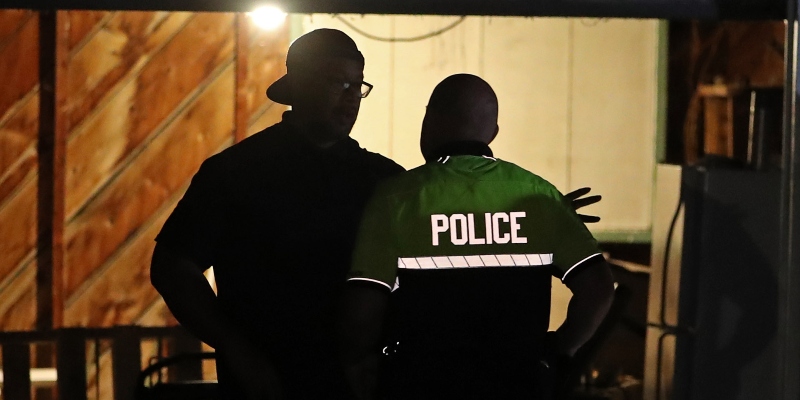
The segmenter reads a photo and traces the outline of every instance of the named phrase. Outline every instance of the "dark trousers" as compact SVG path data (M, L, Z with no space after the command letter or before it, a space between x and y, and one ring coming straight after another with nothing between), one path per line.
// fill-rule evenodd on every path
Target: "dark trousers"
M394 360L389 367L383 390L385 398L392 400L490 399L497 400L555 400L555 376L547 365L538 361L533 361L524 363L484 358L455 357L451 360L420 358L412 361Z

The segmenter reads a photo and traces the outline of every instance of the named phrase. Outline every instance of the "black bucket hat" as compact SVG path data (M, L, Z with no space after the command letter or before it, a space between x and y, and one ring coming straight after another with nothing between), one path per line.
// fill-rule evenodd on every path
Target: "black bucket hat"
M317 29L298 38L289 47L286 60L287 73L268 87L266 93L267 97L278 104L292 105L292 95L288 75L317 64L323 59L331 57L341 57L364 62L364 57L358 49L355 42L344 32L334 29Z

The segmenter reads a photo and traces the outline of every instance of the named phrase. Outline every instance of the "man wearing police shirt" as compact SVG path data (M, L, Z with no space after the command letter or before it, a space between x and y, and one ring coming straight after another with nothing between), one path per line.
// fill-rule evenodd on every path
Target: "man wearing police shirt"
M342 352L350 383L361 399L375 396L376 346L380 346L382 324L391 292L396 308L393 337L397 339L392 378L387 386L390 399L541 399L543 383L535 381L538 364L546 351L568 357L590 338L607 312L614 294L611 273L594 240L569 202L549 182L513 164L495 158L488 145L497 134L497 99L489 84L476 76L460 74L447 78L436 87L430 99L422 126L421 149L428 163L380 184L365 211L355 248L342 317ZM555 274L573 291L565 323L557 330L555 343L547 350L544 344L549 321L551 278Z

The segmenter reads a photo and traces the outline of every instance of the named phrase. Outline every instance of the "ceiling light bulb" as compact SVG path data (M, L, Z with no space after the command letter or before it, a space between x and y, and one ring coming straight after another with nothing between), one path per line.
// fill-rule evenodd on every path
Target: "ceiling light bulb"
M262 6L257 8L248 14L256 25L262 29L268 30L272 30L276 29L282 25L287 17L287 13L286 13L277 7L273 6Z

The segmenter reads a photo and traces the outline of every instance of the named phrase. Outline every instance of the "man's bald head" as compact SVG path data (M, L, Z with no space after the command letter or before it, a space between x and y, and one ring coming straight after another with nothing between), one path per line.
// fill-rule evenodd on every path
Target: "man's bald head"
M437 85L430 98L423 123L421 138L421 149L424 155L428 155L440 146L453 142L462 141L476 141L488 144L493 140L497 133L498 103L496 95L490 85L482 79L474 75L466 74L456 74L448 77Z

